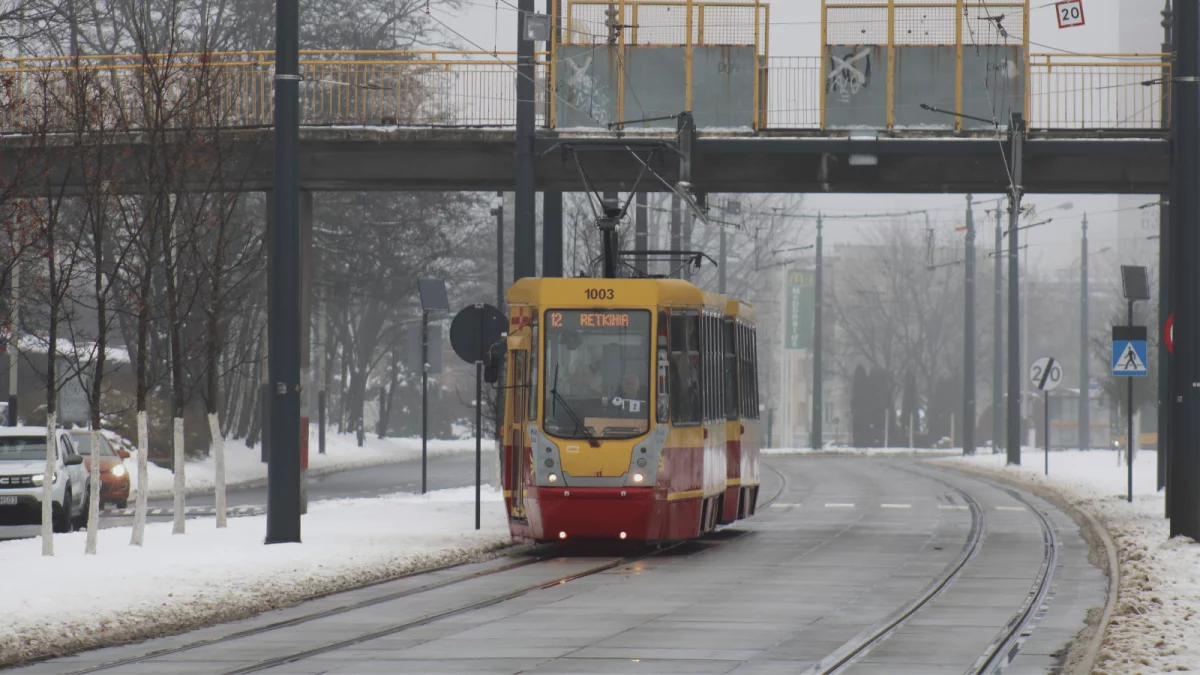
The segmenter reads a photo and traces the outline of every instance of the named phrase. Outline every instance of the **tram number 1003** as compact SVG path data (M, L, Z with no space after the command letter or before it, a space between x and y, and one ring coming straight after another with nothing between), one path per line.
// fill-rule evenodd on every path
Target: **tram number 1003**
M615 299L615 294L613 289L585 289L585 297L590 300L611 300Z

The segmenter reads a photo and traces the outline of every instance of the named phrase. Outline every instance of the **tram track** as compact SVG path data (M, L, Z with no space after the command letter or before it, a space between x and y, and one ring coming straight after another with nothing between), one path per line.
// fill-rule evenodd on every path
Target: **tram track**
M966 490L934 475L901 467L894 468L941 483L957 493L967 504L972 515L972 525L962 551L944 570L911 601L881 621L867 629L806 671L803 675L834 675L845 672L856 662L889 637L945 591L962 573L978 553L987 532L987 513ZM1018 491L998 486L990 481L974 479L1003 491L1022 504L1037 517L1043 536L1043 558L1030 591L1020 607L979 657L965 672L969 675L990 675L998 672L1017 655L1020 645L1029 635L1028 629L1049 594L1058 557L1058 542L1049 518Z
M71 671L65 675L83 675L114 670L204 648L245 640L319 620L345 614L416 595L550 561L561 556L553 553L539 555L493 568L398 591L256 627L171 648L158 650L134 657L116 660ZM529 584L507 592L393 625L347 639L268 659L227 671L222 675L239 675L258 672L400 633L447 618L496 605L531 593L618 568L648 558L662 555L688 545L695 546L695 542L675 542L642 553L607 561L577 572L534 584ZM411 572L338 592L349 592L451 569L456 566ZM768 507L782 496L788 487L788 477L770 464L761 463L779 478L779 486L773 495L759 504L757 508ZM710 549L706 546L697 546L688 556Z

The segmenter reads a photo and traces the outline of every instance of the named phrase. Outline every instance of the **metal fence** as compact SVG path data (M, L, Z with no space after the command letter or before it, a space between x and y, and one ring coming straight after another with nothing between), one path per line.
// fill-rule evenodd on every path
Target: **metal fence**
M273 55L270 51L198 55L85 57L76 61L48 58L0 60L0 133L29 133L91 128L104 121L104 128L135 130L155 126L217 126L238 128L272 125ZM302 125L314 126L514 127L516 103L516 59L514 53L416 51L412 52L302 52ZM1164 129L1169 125L1170 65L1165 55L1032 55L1026 115L1032 129ZM731 104L757 111L755 127L761 130L819 130L826 80L821 57L768 57L759 60L756 100ZM549 53L537 55L536 86L538 126L553 128L550 99L555 95L545 82L552 62Z
M186 123L246 128L273 124L273 52L244 52L240 53L86 57L75 60L47 58L11 59L0 63L0 131L8 133L69 130L93 122L98 114L111 121L107 126L134 130L158 125L177 126ZM516 53L451 51L341 52L301 51L301 121L302 125L508 127L515 125L516 91ZM539 124L546 125L544 87L539 87ZM543 81L547 55L540 54L536 78ZM87 106L79 106L79 91L89 90Z

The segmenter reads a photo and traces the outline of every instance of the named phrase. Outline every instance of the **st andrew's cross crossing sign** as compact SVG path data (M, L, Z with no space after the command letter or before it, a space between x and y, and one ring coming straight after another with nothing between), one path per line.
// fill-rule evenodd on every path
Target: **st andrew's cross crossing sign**
M1114 376L1137 377L1147 375L1147 331L1145 326L1113 326L1112 331L1112 371Z

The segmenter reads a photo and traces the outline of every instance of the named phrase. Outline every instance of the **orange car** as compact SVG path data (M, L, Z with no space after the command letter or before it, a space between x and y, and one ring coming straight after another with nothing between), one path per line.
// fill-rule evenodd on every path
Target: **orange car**
M114 449L107 438L101 435L97 452L100 463L100 479L101 483L100 504L102 509L106 502L115 504L120 509L126 508L130 493L130 479L128 471L122 461L130 457L130 453L123 449ZM91 431L81 430L71 430L71 437L78 453L84 457L84 464L90 472L91 450Z

